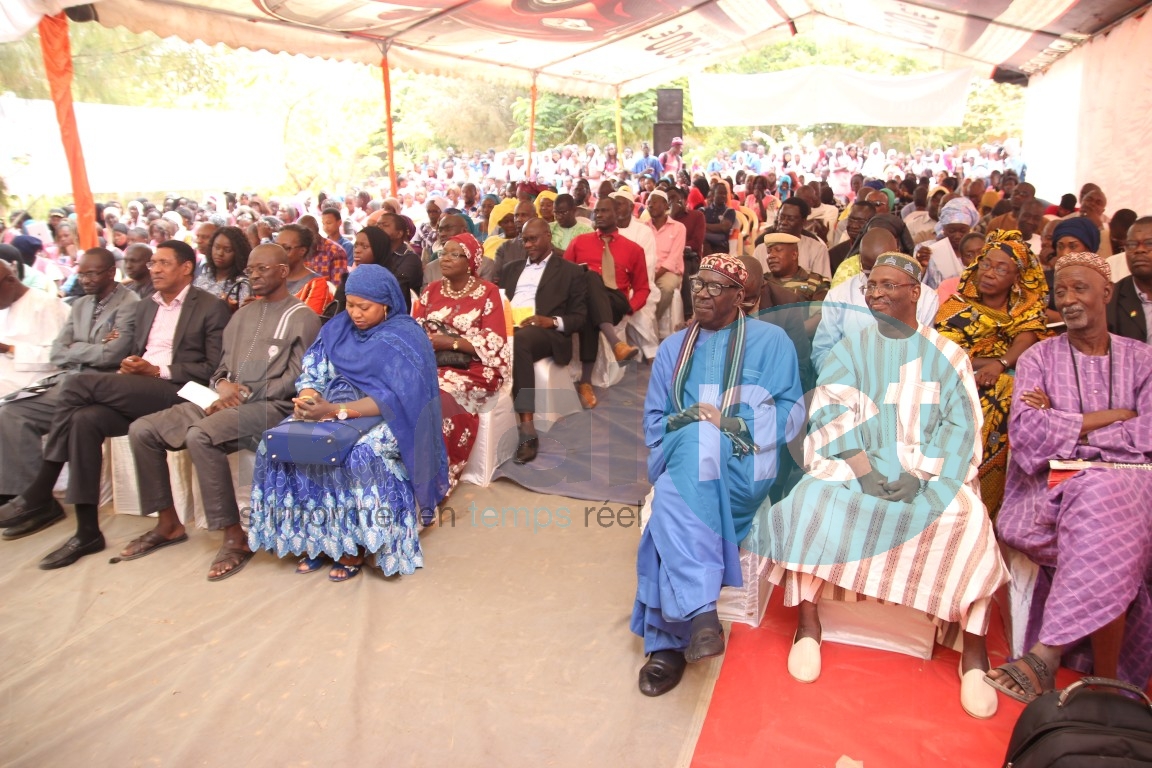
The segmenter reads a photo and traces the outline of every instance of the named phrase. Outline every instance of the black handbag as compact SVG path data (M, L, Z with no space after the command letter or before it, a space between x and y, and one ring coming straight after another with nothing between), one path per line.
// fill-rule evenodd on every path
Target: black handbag
M380 416L367 416L343 420L319 421L287 420L267 431L264 436L267 452L271 459L280 462L309 465L342 466L355 444L368 432L384 419Z
M1088 765L1104 768L1135 768L1152 765L1152 701L1137 687L1118 680L1096 677L1086 677L1062 690L1045 693L1027 705L1014 726L1004 764L1006 768L1077 768Z
M475 358L472 354L456 350L441 350L434 351L437 367L450 367L463 370L467 370ZM452 330L440 321L425 320L425 329L457 339L463 339L461 335Z

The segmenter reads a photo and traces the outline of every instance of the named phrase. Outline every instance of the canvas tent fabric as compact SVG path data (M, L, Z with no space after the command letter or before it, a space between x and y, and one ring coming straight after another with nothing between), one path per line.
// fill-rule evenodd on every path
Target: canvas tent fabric
M1152 62L1146 54L1152 44L1152 14L1132 18L1063 58L1044 73L1031 79L1027 95L1023 138L1026 156L1038 160L1029 164L1027 180L1035 184L1039 194L1055 201L1064 192L1078 193L1084 182L1100 183L1108 199L1107 211L1129 208L1143 215L1152 212L1152 190L1140 170L1152 137ZM1068 158L1068 162L1040 162L1040 158Z
M454 76L462 74L529 87L534 78L539 89L595 97L635 93L734 57L827 20L870 37L878 35L946 51L952 59L947 67L973 66L990 76L996 68L1021 73L1039 71L1101 30L1146 4L1143 0L969 0L963 3L896 0L517 0L398 1L349 0L338 4L323 0L100 0L91 4L101 24L239 48L261 49L380 64L382 47L387 46L391 67ZM0 42L21 38L42 12L49 14L71 0L5 0L0 17Z
M896 127L908 126L935 127L960 126L963 122L972 70L964 69L919 75L901 76L868 75L832 67L816 66L763 74L698 74L689 79L694 124L698 126L812 125L835 123ZM748 94L771 94L771 98L748 99ZM822 94L819 99L812 98L812 94Z

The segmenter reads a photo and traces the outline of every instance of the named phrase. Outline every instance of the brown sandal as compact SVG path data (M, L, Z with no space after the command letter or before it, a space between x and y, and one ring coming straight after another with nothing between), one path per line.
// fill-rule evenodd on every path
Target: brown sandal
M1055 674L1048 667L1047 663L1036 654L1029 652L1015 662L1007 663L996 668L1003 673L1020 688L1019 692L1005 686L1003 677L994 679L985 675L985 682L1007 696L1023 703L1030 703L1042 694L1055 689ZM1035 677L1035 685L1030 676L1018 665L1022 662Z
M210 574L207 579L213 582L224 580L240 571L255 554L251 551L239 549L231 549L223 546L218 552L210 568L210 572L220 565L230 565L229 570L214 576Z

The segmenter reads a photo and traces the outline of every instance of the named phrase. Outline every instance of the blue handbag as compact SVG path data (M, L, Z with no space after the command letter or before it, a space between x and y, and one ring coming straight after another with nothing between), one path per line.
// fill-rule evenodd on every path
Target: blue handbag
M383 421L382 416L367 416L343 420L319 421L287 420L267 431L263 437L269 458L279 462L309 465L340 466L344 464L355 444L368 432Z

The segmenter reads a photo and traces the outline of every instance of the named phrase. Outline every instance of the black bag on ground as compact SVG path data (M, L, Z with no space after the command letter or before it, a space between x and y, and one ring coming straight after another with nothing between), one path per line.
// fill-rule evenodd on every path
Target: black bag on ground
M1152 767L1152 701L1137 687L1121 681L1105 678L1087 677L1060 691L1047 692L1026 706L1014 727L1004 764L1005 768L1144 768Z

